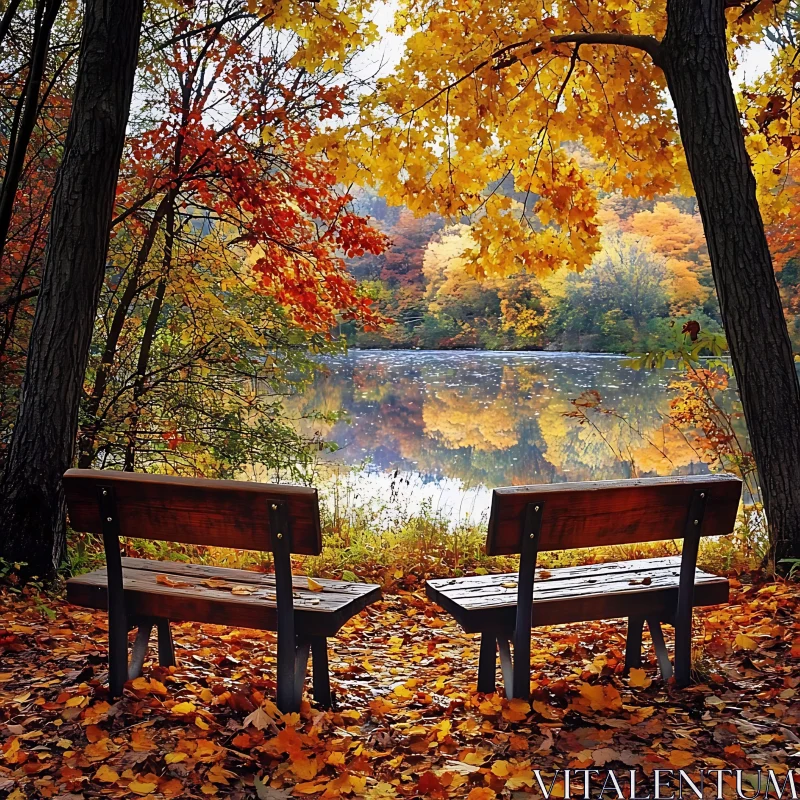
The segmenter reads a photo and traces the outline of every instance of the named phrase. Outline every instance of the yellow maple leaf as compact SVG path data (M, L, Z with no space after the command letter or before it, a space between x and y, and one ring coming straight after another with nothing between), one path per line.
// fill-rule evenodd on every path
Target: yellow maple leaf
M756 640L744 634L740 633L735 637L735 648L742 650L747 650L751 651L757 649L758 645Z
M636 668L631 668L629 675L629 684L631 687L644 688L648 688L652 683L652 679L647 676L644 669Z
M414 693L401 684L393 688L393 694L402 699L408 699L412 697Z
M143 796L153 793L157 789L157 784L152 782L141 781L137 779L128 784L128 790L138 795Z
M106 765L104 763L96 772L94 776L94 780L104 783L116 783L120 777L117 772Z
M290 764L290 769L297 777L303 781L308 781L313 779L317 774L319 770L317 764L316 759L305 756L296 758L292 758Z
M591 708L596 711L611 710L621 708L622 704L622 700L618 691L613 686L607 685L582 683L580 693L582 697L589 701Z
M525 719L531 710L530 704L522 699L511 699L508 703L507 707L503 709L503 717L512 722L520 722Z
M508 761L495 761L491 766L491 771L495 776L500 777L507 777L510 773L510 765Z

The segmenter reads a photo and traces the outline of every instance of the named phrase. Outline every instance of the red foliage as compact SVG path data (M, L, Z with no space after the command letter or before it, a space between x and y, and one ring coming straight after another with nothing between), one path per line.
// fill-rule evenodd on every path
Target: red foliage
M320 121L342 115L343 90L266 55L232 34L224 35L215 28L191 49L176 41L166 71L152 71L157 97L166 97L166 108L159 124L129 141L129 155L117 193L120 209L132 209L174 189L187 207L193 207L212 229L234 231L228 245L240 249L261 276L263 291L272 295L286 311L291 321L307 330L325 332L340 319L353 319L368 327L381 322L369 299L360 294L342 259L383 251L387 238L350 209L352 197L340 189L324 158L313 153L308 144ZM143 231L146 221L133 216L125 222ZM174 31L177 39L182 23Z

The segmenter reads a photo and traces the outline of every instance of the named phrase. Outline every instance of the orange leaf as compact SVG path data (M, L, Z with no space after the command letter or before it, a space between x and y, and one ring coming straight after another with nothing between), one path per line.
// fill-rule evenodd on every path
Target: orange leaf
M182 581L177 581L165 574L158 574L155 581L159 584L174 588L191 587L193 584Z

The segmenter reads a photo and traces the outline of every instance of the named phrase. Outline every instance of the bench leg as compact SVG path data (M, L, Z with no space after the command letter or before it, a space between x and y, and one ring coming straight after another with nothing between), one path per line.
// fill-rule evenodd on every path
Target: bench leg
M483 693L494 693L496 688L497 639L495 635L488 632L481 632L477 690Z
M294 683L294 710L299 710L302 699L303 690L306 676L311 645L310 641L304 641L297 646L295 654Z
M666 646L660 621L656 618L648 618L647 621L656 655L663 680L666 681L672 677L673 673L672 667Z
M295 641L287 641L287 637L281 637L279 632L278 641L277 678L277 705L283 713L298 711L300 706L295 704L295 686L297 651Z
M127 626L122 627L110 627L109 632L109 691L112 698L116 698L122 695L124 685L128 678L128 643Z
M625 670L626 674L632 668L640 668L642 661L642 639L644 619L640 617L629 617L627 635L625 661Z
M137 635L132 650L131 659L127 671L127 677L129 681L140 676L142 672L144 661L147 655L151 635L154 623L152 620L144 620L139 623Z
M514 667L511 652L509 639L500 635L497 639L501 667L506 695L509 700L513 697L514 671Z
M316 637L311 640L313 688L313 696L316 703L323 708L330 709L332 705L332 700L330 684L327 641L326 637Z
M167 667L171 667L176 665L174 650L174 646L171 633L170 622L168 619L158 619L156 622L158 634L158 649L159 665Z
M677 686L684 687L690 683L691 677L692 622L692 613L690 609L688 617L688 621L682 621L676 620L675 625L675 649L674 653L675 677Z

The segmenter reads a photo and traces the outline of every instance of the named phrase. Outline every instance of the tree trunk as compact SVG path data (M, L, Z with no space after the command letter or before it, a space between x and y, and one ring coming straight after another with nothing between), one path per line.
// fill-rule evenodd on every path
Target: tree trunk
M2 261L13 213L14 204L25 163L25 157L39 111L40 92L50 44L51 34L62 0L52 0L46 4L43 0L37 5L36 30L34 36L28 73L23 94L18 101L17 110L23 109L15 118L18 124L11 133L6 161L6 169L0 193L0 261Z
M83 415L85 420L80 432L78 451L78 467L84 469L90 467L96 455L95 445L101 422L99 411L112 370L118 345L129 310L137 294L141 289L140 281L142 272L150 255L162 220L173 201L174 194L170 191L162 200L155 212L137 256L136 262L130 278L122 294L115 310L101 361L98 366L93 387L85 406Z
M756 187L741 129L727 59L724 0L667 0L668 23L658 60L666 75L704 227L723 320L758 471L769 526L772 554L775 559L800 557L800 391L791 346L756 196Z
M170 204L168 208L165 225L165 241L163 263L163 270L148 317L142 339L138 361L132 401L133 413L129 424L128 441L125 454L123 470L133 472L135 465L136 445L142 398L147 390L146 383L150 356L166 291L168 277L172 262L175 238L175 217L174 196L170 194Z
M26 574L53 575L65 551L65 517L62 474L71 465L77 429L79 402L106 259L115 192L131 100L144 0L88 0L85 9L77 82L63 160L58 172L40 294L35 313L17 423L13 432L0 491L0 518L3 524L0 553L6 560L27 562Z

